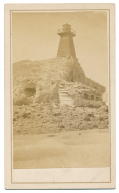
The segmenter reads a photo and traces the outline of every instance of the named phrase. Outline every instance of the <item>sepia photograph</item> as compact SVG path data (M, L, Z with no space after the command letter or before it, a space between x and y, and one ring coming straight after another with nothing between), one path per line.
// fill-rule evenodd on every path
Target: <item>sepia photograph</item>
M108 11L100 11L62 12L51 12L47 13L35 12L12 12L12 58L13 92L13 169L36 168L60 168L64 167L68 168L83 167L110 167L110 161L109 108L108 54L109 45L108 44Z
M36 10L32 8L31 10L25 9L11 9L10 12L10 109L11 131L10 137L11 151L11 182L16 183L22 183L24 178L24 183L28 183L32 182L31 171L47 172L38 178L37 173L32 174L37 178L37 182L44 181L44 175L48 174L49 183L58 181L62 183L63 177L55 179L54 175L50 177L50 171L56 171L56 177L59 171L67 172L64 176L66 183L70 182L77 183L83 182L106 183L111 183L111 147L111 130L111 118L112 114L111 109L111 94L112 90L110 78L111 69L110 65L110 30L111 26L110 13L110 9L99 9L95 8L83 9L56 9ZM80 179L76 178L78 171L84 171L83 176L80 172ZM29 177L25 179L26 172ZM74 174L69 172L74 170Z

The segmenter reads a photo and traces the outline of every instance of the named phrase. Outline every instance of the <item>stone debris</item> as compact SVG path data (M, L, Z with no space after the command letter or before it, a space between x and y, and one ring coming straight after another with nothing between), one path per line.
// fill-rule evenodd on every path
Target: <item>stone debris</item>
M79 100L82 93L82 91L89 92L97 92L96 94L102 93L105 91L105 87L102 86L97 83L86 77L84 72L78 61L70 57L59 57L46 60L33 62L28 60L21 61L13 64L13 134L30 134L53 133L57 133L66 131L79 130L94 129L101 128L99 129L108 128L109 123L108 118L108 107L104 105L93 108L94 107L85 105L86 101L82 101L82 107Z
M89 108L89 112L87 107L73 107L66 105L61 106L56 104L37 104L36 102L35 106L31 105L20 106L14 105L13 114L13 133L17 135L22 134L30 134L57 133L75 130L80 130L97 129L101 129L108 128L109 126L108 116L107 107L102 109L101 107L99 108Z
M38 102L39 104L44 103L60 103L61 105L65 104L70 105L68 104L74 105L74 103L75 103L80 106L83 102L84 104L83 105L87 106L88 100L86 101L82 100L80 105L80 99L78 102L78 99L82 92L97 93L97 94L106 92L105 91L105 87L104 87L92 80L86 77L81 65L78 63L79 62L71 57L56 57L58 58L53 58L48 60L38 61L33 62L28 60L21 61L13 64L13 104L19 106L32 104L32 106L35 106ZM96 104L101 101L95 101ZM90 104L88 105L92 105L91 100L90 102ZM102 107L102 111L103 109L107 107ZM77 98L74 96L78 96L78 98ZM75 101L74 102L74 97L75 97Z

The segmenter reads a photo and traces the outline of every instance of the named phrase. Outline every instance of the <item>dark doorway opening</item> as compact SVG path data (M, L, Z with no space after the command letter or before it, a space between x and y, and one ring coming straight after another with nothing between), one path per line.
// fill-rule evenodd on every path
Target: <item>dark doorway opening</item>
M94 100L94 95L91 95L91 100Z
M28 95L32 96L36 93L36 89L34 88L26 88L25 90Z

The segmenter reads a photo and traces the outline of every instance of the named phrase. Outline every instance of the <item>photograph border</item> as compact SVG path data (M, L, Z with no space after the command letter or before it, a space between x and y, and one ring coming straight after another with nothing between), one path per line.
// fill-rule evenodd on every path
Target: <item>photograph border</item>
M111 99L112 101L111 94L111 78L110 73L111 75L110 64L110 54L111 56L110 49L110 9L113 8L114 10L114 4L110 4L110 7L111 8L105 9L95 9L97 8L90 9L92 8L84 9L78 9L80 8L75 9L71 8L72 9L41 9L33 10L21 9L23 10L11 9L9 10L10 24L10 113L10 125L11 140L10 138L11 144L11 182L9 183L14 184L50 184L48 183L53 184L53 182L33 182L34 183L28 182L12 182L12 173L13 161L12 163L13 155L13 131L12 114L12 110L13 106L12 101L13 98L12 93L12 72L11 55L11 46L12 42L11 35L11 15L13 11L18 12L16 11L23 12L44 12L61 11L65 12L66 11L71 12L75 11L77 12L83 10L83 11L86 10L90 11L91 10L108 10L109 12L109 49L108 47L109 51L109 71L109 118L110 142L110 182L54 182L56 184L61 184L68 183L66 184L73 183L85 183L83 184L88 183L86 184L91 183L111 183L112 181L111 177L112 169L112 160L111 162L112 148L111 150L112 144L111 142L112 138L112 134L111 123L112 125L111 116L112 115L111 108ZM10 4L5 6L5 7L9 8L14 5ZM5 137L5 144L6 142L6 135ZM115 150L115 144L113 144L114 148ZM24 7L23 4L19 5ZM6 57L7 57L7 54L5 50ZM5 90L7 90L6 86L5 85ZM78 4L78 6L83 6L79 4ZM5 97L8 97L6 94L5 95ZM5 157L7 156L5 152ZM112 102L115 104L115 101ZM6 35L5 33L5 37L6 39ZM98 6L99 4L95 5ZM71 4L70 5L72 8ZM109 7L109 4L107 4L108 5ZM114 71L114 66L113 69ZM6 75L5 78L6 80ZM8 113L7 111L6 113ZM41 167L40 169L42 169ZM83 5L84 7L84 4ZM6 11L5 12L6 14ZM114 34L113 35L114 37ZM114 90L115 92L115 89ZM114 126L114 123L113 124ZM115 128L114 129L115 131Z

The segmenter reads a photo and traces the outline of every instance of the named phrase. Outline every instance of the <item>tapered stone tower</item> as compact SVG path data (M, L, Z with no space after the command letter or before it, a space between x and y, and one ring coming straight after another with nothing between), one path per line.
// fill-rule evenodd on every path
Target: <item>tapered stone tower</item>
M71 29L71 25L70 25L66 23L67 24L64 24L62 29L58 30L58 35L60 35L60 41L58 50L57 57L71 56L75 59L76 59L75 48L74 49L73 37L77 35L76 34L75 31Z

